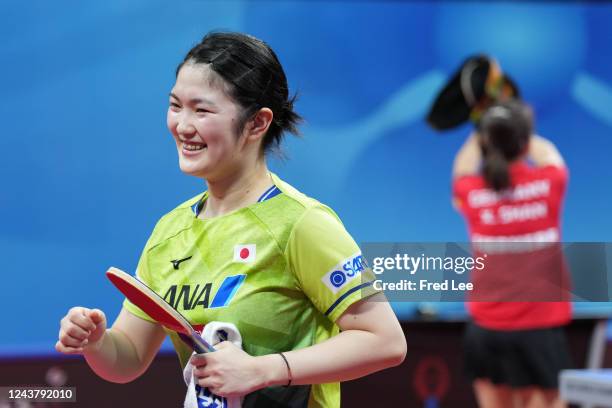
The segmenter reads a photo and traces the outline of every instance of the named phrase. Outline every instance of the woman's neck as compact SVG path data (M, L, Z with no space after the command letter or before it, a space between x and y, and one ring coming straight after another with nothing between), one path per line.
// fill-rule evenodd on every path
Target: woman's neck
M212 181L208 179L208 196L203 209L200 214L200 218L211 218L223 215L255 203L258 199L273 183L265 162L262 160L256 162L255 166L248 169L240 169L224 178Z

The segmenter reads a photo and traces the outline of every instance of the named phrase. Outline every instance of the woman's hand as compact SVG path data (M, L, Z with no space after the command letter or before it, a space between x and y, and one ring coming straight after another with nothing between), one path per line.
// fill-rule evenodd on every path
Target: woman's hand
M194 365L194 373L197 384L208 389L216 395L226 397L242 396L268 385L262 363L263 359L251 356L230 342L226 341L215 345L216 351L192 356L190 363Z
M104 313L98 309L90 309L82 307L75 307L70 309L66 316L61 320L60 324L59 339L55 346L56 350L62 353L69 354L82 354L85 347L97 347L106 332L107 321Z

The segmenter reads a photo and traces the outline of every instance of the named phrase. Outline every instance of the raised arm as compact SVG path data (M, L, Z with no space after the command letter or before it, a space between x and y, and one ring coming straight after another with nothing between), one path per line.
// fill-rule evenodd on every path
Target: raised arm
M467 175L472 175L478 172L482 156L481 150L479 145L477 132L471 133L457 153L454 160L452 173L452 177L455 178Z
M528 154L529 159L537 166L541 167L549 165L558 166L564 166L565 164L563 158L558 150L552 142L538 135L533 135L530 140Z

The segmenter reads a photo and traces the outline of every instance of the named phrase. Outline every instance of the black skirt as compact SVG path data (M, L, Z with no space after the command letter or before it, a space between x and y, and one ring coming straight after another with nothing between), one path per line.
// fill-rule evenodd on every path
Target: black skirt
M500 331L487 329L470 322L466 328L464 339L465 364L466 372L471 380L480 379L488 379L497 385L505 385L515 388L535 386L550 389L558 388L558 377L561 370L571 368L571 360L564 332L562 327L538 329L507 331Z

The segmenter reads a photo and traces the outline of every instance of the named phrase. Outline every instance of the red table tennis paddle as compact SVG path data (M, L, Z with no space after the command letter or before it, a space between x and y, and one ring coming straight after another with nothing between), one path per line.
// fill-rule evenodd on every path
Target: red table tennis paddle
M126 297L131 302L152 318L170 330L177 332L183 341L191 347L198 353L213 352L214 348L206 342L188 321L188 320L155 292L145 284L133 276L117 268L111 267L106 273L108 278Z

